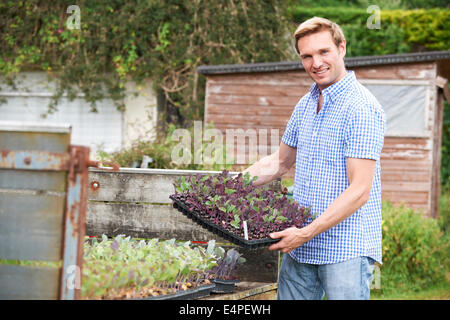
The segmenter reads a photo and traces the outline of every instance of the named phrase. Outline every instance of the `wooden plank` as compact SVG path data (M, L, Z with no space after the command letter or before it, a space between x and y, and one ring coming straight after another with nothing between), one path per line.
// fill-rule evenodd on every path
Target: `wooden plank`
M0 189L8 189L31 190L42 190L60 192L65 192L67 176L66 172L42 171L12 170L6 169L0 169Z
M248 105L271 106L287 106L294 107L298 102L302 95L294 96L275 96L268 94L259 96L249 95L236 95L220 94L216 94L208 96L208 104L223 104Z
M112 173L104 172L90 172L89 174L89 182L90 186L88 196L88 200L105 201L121 201L136 202L157 203L168 204L173 202L168 197L175 192L173 184L180 176L172 175L133 173L116 172ZM93 183L98 183L98 190L92 187Z
M215 127L223 132L225 132L227 128L228 129L245 129L243 130L250 129L258 130L261 129L268 129L266 130L276 129L280 130L280 135L282 135L286 129L286 125L272 126L264 124L265 125L258 125L260 124L254 125L249 125L246 123L234 124L236 123L216 123L207 119L204 120L208 122L208 123L212 123Z
M58 299L60 272L60 268L45 268L24 266L12 265L0 265L0 300L22 300L39 299L43 300Z
M424 63L419 63L397 64L381 66L372 66L366 67L352 68L355 72L357 78L380 79L393 79L398 80L403 79L416 80L428 79L433 80L436 75L436 62L426 62Z
M196 224L170 205L135 204L123 203L110 203L89 201L87 206L86 223L86 235L91 236L99 236L105 234L111 237L121 234L139 238L155 238L168 239L175 238L179 240L206 241L213 239L223 241L223 239Z
M61 259L61 250L63 217L65 201L64 196L50 195L38 195L23 193L13 193L0 190L0 257L4 259L35 260L55 261Z
M430 172L430 164L431 166L430 160L402 160L381 159L381 170L387 170L403 172L412 171L416 170L417 171L421 171Z
M444 115L443 92L436 92L437 98L436 104L434 106L436 110L432 113L436 115L435 116L433 127L433 151L432 158L433 156L431 180L432 182L431 189L431 216L438 219L439 211L439 202L441 182L441 171L442 139L443 117Z
M405 192L403 191L412 192L428 192L430 189L431 185L430 181L424 182L402 181L383 181L382 186L382 190L388 192L386 191L390 191Z
M246 73L236 74L208 75L207 80L207 85L209 86L215 84L227 84L267 85L290 86L305 86L309 87L314 83L306 72L302 71L289 71L287 72L254 73L244 74Z
M425 160L430 159L431 155L430 151L426 150L408 149L386 148L387 147L383 148L380 158L384 160L390 159L391 160Z
M223 114L216 114L212 113L205 116L205 121L212 124L216 128L224 132L228 129L241 129L248 130L246 129L255 130L263 129L272 130L279 130L279 132L284 132L290 116L281 117L269 115L257 114L235 114L231 115Z
M290 118L282 119L271 116L232 115L233 117L223 114L220 115L216 114L209 114L205 121L213 124L216 128L235 129L233 128L240 129L238 128L247 129L253 129L255 130L264 128L267 129L275 129L284 130Z
M89 185L88 200L96 201L115 202L119 202L163 204L171 204L172 200L168 197L175 192L173 183L182 176L186 176L194 174L205 174L209 173L214 174L220 173L217 171L200 171L178 170L155 170L151 169L131 170L122 169L118 172L110 172L89 170ZM274 181L272 188L278 188L279 182ZM238 172L230 172L235 175Z
M305 86L291 85L267 84L263 84L241 85L226 83L209 83L208 88L208 95L214 95L219 94L248 95L263 96L269 93L274 96L290 96L299 98L306 94L310 89L310 85Z
M427 138L420 138L398 137L385 137L384 142L384 148L388 148L405 149L410 150L408 149L419 150L431 150L431 144L429 139Z
M422 171L418 172L413 171L411 172L403 172L391 171L387 171L383 168L381 172L381 178L383 187L385 182L429 182L431 178L431 173Z
M252 282L246 281L236 283L235 292L227 294L213 294L207 297L198 300L276 300L278 284L276 283Z
M215 114L219 115L223 114L234 115L248 115L271 116L286 117L288 120L294 110L295 105L287 106L264 106L264 107L256 105L245 105L245 107L240 105L224 104L216 104L210 103L208 107L207 111L209 115Z
M383 200L390 200L397 203L404 201L407 204L416 204L427 205L429 200L429 192L417 192L401 191L403 192L395 191L384 191L383 186L382 187L382 196Z

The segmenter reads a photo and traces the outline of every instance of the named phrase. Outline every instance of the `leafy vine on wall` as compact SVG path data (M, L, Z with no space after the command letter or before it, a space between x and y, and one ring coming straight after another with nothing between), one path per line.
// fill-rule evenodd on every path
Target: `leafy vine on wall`
M203 115L203 101L205 80L197 75L196 68L202 64L218 64L280 61L289 59L289 43L286 39L288 22L285 15L286 1L266 0L248 1L226 0L209 1L195 0L190 1L176 0L157 1L139 0L130 1L108 0L91 1L79 0L75 2L79 9L79 28L69 29L67 23L75 13L68 13L67 8L75 3L71 0L56 1L44 0L24 0L20 1L8 1L0 3L0 76L4 78L3 85L15 86L18 72L33 70L45 71L56 84L56 91L48 107L48 114L56 111L61 98L65 93L72 100L78 92L84 93L84 99L90 103L92 111L96 111L96 102L107 97L113 99L119 111L124 109L125 83L131 80L140 85L143 80L152 78L155 92L161 92L170 103L177 108L184 119L201 119Z

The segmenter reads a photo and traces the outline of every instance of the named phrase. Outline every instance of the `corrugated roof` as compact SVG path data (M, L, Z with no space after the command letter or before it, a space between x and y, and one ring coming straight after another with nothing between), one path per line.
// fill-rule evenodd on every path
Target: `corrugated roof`
M425 62L448 59L450 59L450 50L448 51L435 51L414 53L396 54L377 56L366 56L345 58L345 63L347 67L356 67L382 65L406 63ZM242 73L274 72L281 71L289 71L302 70L304 69L300 61L295 62L283 62L263 63L241 64L216 65L210 66L200 66L197 68L197 72L204 75L217 74Z

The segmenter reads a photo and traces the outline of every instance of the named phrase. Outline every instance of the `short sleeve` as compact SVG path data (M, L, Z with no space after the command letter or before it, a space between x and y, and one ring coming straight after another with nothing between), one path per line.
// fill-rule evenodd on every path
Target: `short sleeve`
M282 138L282 142L291 147L296 148L297 148L298 141L299 121L299 104L297 104L289 120Z
M386 123L385 114L382 108L371 105L365 105L355 109L349 119L346 126L344 142L345 142L345 157L355 158L379 160L384 141L384 137L386 128Z

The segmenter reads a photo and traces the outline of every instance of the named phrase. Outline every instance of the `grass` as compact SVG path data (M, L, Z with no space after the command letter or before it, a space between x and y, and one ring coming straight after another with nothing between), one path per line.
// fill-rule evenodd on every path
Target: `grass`
M371 300L450 300L450 285L448 282L440 286L430 288L417 292L409 291L403 292L401 291L388 294L381 294L377 292L371 291Z

